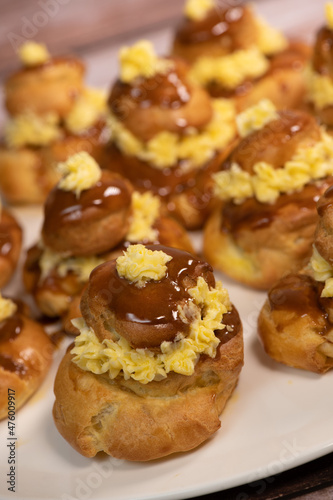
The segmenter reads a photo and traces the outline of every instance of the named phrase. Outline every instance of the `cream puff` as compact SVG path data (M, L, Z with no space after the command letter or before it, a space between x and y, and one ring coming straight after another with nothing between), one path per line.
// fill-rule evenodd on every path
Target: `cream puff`
M29 249L24 267L24 280L27 290L33 295L40 310L47 316L55 317L70 314L72 300L79 296L93 269L104 261L119 255L132 242L158 242L192 251L191 242L183 227L173 219L161 215L160 200L149 193L141 194L135 191L129 181L118 174L107 170L101 170L93 158L84 151L71 157L63 164L58 165L63 173L63 177L50 193L44 207L44 217L41 233L41 241Z
M187 0L185 4L184 16L175 33L172 50L172 54L183 58L191 64L190 76L193 80L206 88L213 97L229 97L235 102L238 112L267 97L278 107L296 107L301 103L304 96L305 88L302 71L305 63L310 58L310 48L303 43L288 41L282 33L270 26L262 19L257 16L249 4L233 4L211 0Z
M17 303L0 295L0 419L8 417L9 394L14 397L15 405L15 411L19 410L24 404L37 390L45 378L52 363L54 347L50 339L41 325L29 317L26 306L21 303Z
M317 219L316 202L333 181L333 142L331 136L319 127L314 117L302 111L292 110L277 111L269 101L261 101L259 104L245 111L238 116L239 133L243 138L223 164L220 172L215 175L216 195L221 201L220 205L211 215L205 227L204 238L204 253L208 261L215 267L241 283L260 289L269 289L275 281L285 274L302 268L310 258Z
M23 67L7 79L4 85L5 105L10 116L5 126L4 137L0 146L0 188L5 199L11 203L42 203L48 193L60 178L55 166L58 162L66 160L69 155L84 150L88 152L100 162L103 162L104 146L109 139L109 134L106 119L107 112L106 97L100 90L88 88L84 85L84 66L78 59L69 57L51 57L45 46L29 41L22 45L18 51Z
M193 449L203 443L218 430L221 424L219 417L235 387L243 364L243 350L242 327L237 311L230 302L227 291L215 280L211 266L186 252L159 245L132 245L117 259L105 263L93 270L81 302L82 317L73 321L80 332L60 364L54 384L55 400L53 413L56 426L62 436L82 455L92 457L102 451L117 458L135 461L146 461Z
M318 373L325 373L333 367L333 245L332 237L333 231L333 215L332 211L333 189L331 185L320 199L317 206L319 218L316 230L312 255L309 263L301 272L287 275L274 284L260 313L258 321L258 332L264 348L268 355L276 361L286 365Z
M326 6L326 24L319 29L316 35L312 57L305 71L305 78L307 89L306 97L305 99L311 110L322 123L331 128L333 125L333 56L331 47L333 43L333 4L329 2Z
M1 200L0 201L0 289L4 287L11 279L16 269L21 254L22 244L22 231L21 227L14 216L6 209L2 207Z
M200 228L211 209L212 200L211 183L211 176L218 168L219 163L226 154L236 135L234 106L227 99L212 99L204 89L188 80L188 65L180 59L158 57L149 41L142 40L131 47L123 47L120 52L120 75L112 87L109 98L110 120L112 140L108 149L109 157L109 168L127 177L138 191L143 192L148 190L162 199L166 212L176 217L188 229Z

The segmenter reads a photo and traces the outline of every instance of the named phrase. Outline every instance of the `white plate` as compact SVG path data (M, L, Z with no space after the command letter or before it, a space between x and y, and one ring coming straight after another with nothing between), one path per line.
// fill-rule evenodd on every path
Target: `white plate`
M245 345L245 364L237 387L222 416L222 428L205 444L191 452L148 463L131 463L114 459L108 456L89 459L82 457L68 445L58 433L52 419L51 412L54 399L52 388L57 367L66 347L66 341L57 355L52 370L39 392L16 415L17 446L16 451L16 495L7 490L6 475L9 471L7 442L8 433L7 420L0 422L0 498L4 500L16 498L27 500L71 500L75 499L112 500L184 499L251 482L280 472L316 458L333 450L333 430L332 423L333 401L330 397L333 379L333 371L323 376L316 375L285 367L273 362L264 354L256 334L256 319L266 294L244 288L224 278L223 283L228 288L232 300L240 312L244 327ZM40 212L36 209L22 209L14 211L25 227L25 246L29 245L36 240L40 226ZM8 292L23 291L18 274ZM200 241L197 234L194 242L200 247Z

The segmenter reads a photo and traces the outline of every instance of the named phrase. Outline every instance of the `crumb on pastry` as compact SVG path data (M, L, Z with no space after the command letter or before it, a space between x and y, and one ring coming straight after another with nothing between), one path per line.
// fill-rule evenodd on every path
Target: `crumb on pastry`
M120 66L120 80L125 83L130 83L138 77L150 78L159 73L165 74L173 66L173 62L169 60L160 58L155 53L154 48L151 42L147 40L139 40L137 43L130 47L122 47L119 54Z
M71 191L75 193L78 198L81 192L82 191L88 189L96 184L101 177L101 170L95 159L90 156L87 152L82 151L71 156L65 162L59 163L57 167L59 171L64 177L59 181L58 186L61 189L67 191Z
M327 2L325 5L325 14L327 27L330 29L333 29L333 3L331 2Z
M139 287L143 287L147 281L153 280L156 281L160 281L165 275L167 271L166 264L173 258L169 255L168 255L162 251L155 251L147 249L144 245L139 244L135 245L131 245L122 256L118 257L116 266L118 274L122 277L133 283Z
M184 12L186 16L190 19L196 21L204 19L208 11L212 9L215 5L214 0L187 0L185 5Z
M266 55L269 56L282 51L287 48L288 42L286 38L282 32L268 24L264 19L260 17L256 17L255 20L257 27L257 44L261 52Z
M18 53L20 59L24 65L28 67L31 66L35 66L44 63L50 59L50 55L45 45L43 44L37 43L33 41L27 41L20 46Z
M333 173L333 138L321 129L321 141L317 142L314 146L307 148L300 148L292 158L285 163L284 167L275 169L273 166L263 161L256 163L253 168L255 174L251 175L247 172L242 170L238 164L233 163L229 170L219 172L213 176L215 183L215 192L218 197L223 200L232 200L238 204L242 203L246 198L254 197L259 201L263 203L274 203L281 193L291 193L301 189L308 183L313 180L317 180L325 177Z
M254 105L248 108L236 116L236 120L237 128L239 134L242 138L245 137L254 131L261 129L265 125L271 121L275 120L279 118L275 105L268 99L263 99Z
M0 322L10 317L16 312L17 308L17 306L12 300L8 299L2 297L1 292L0 294Z

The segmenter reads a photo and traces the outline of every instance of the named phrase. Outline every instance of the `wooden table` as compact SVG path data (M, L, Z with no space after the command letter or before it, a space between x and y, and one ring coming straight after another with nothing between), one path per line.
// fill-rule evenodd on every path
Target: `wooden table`
M91 85L109 87L117 72L117 54L119 47L125 43L130 44L143 37L152 40L160 53L166 53L170 45L173 30L181 15L183 4L183 0L95 0L91 2L80 0L0 0L0 78L4 79L17 66L16 53L17 46L25 39L32 38L46 43L53 54L74 52L85 60L87 67L87 82ZM249 499L266 500L281 498L300 498L308 500L333 498L333 453L304 465L250 484L202 497L206 499L221 498L225 500L245 500ZM323 22L323 0L268 0L256 2L256 8L266 19L289 35L299 34L306 40L311 41L316 30ZM0 124L5 118L5 113L0 111Z

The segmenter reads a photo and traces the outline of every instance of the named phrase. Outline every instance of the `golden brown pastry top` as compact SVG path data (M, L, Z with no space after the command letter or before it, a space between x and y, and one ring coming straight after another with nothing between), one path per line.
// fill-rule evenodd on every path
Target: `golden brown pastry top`
M145 77L139 76L129 83L125 83L119 79L113 85L108 102L113 115L139 139L146 142L160 132L166 131L178 134L182 134L187 127L193 127L199 130L209 123L213 115L213 110L210 97L206 91L190 82L187 76L189 68L186 62L176 58L172 58L170 68L164 73L158 72L151 77Z
M189 328L189 323L185 323L180 317L179 306L184 306L190 299L188 289L196 286L198 277L202 276L210 287L215 287L215 280L211 266L205 262L182 250L168 248L161 245L146 245L147 250L162 251L173 258L167 264L167 274L159 281L150 281L140 288L118 274L115 260L104 263L92 272L89 283L81 303L81 312L88 325L92 327L100 340L110 337L110 331L106 330L105 325L116 331L130 343L133 348L158 348L163 341L173 341L178 333L187 335Z
M284 110L278 112L278 118L268 123L258 130L253 132L242 140L231 154L222 168L227 168L233 162L237 163L241 168L251 174L253 174L253 167L255 163L263 161L268 163L277 169L282 167L296 152L301 147L307 147L311 146L321 139L320 127L314 117L307 113L300 110Z
M234 6L230 7L227 2L219 2L218 6L209 10L204 18L199 20L195 20L184 17L177 29L175 40L183 44L199 44L206 41L213 40L218 40L219 44L219 50L222 55L254 45L257 37L256 32L256 25L252 11L246 6Z

